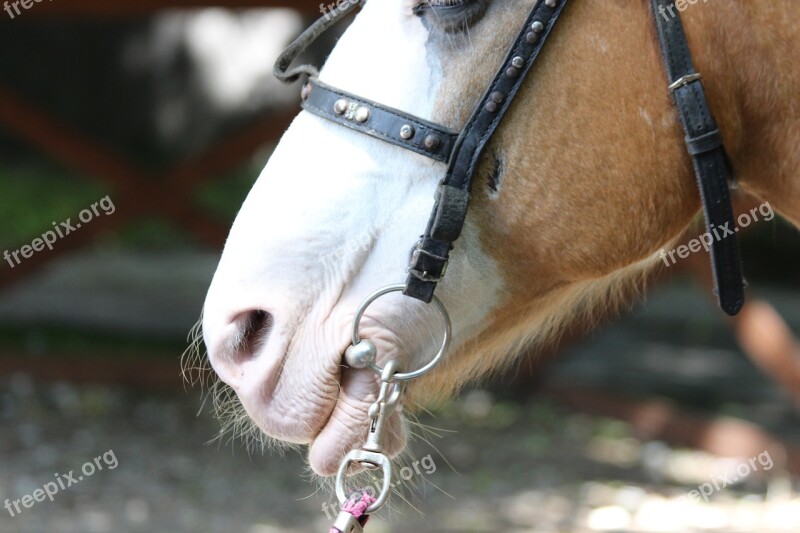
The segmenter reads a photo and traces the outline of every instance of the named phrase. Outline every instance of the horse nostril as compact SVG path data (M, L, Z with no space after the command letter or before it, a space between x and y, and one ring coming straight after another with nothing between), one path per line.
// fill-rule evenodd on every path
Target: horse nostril
M274 319L271 313L260 309L247 312L240 316L238 320L240 323L240 333L236 348L236 354L238 358L249 358L256 354L259 350L266 342L274 325Z

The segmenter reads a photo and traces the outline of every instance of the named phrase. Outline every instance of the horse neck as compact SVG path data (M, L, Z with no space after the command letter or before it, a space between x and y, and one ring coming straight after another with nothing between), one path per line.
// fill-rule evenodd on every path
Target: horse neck
M610 3L605 0L573 1L558 34L536 70L536 83L527 84L518 99L521 103L536 102L523 112L512 113L495 140L498 157L505 155L499 200L477 190L472 207L473 224L482 229L481 245L507 275L509 302L491 315L484 330L429 379L429 390L448 391L509 361L524 347L546 342L577 317L590 323L593 316L630 299L646 272L658 262L657 250L671 247L700 209L696 184L674 108L670 102L648 2ZM800 40L793 22L800 19L800 3L790 0L760 3L757 9L748 3L711 0L692 4L682 13L696 66L703 74L711 105L721 127L743 189L771 202L775 209L800 224L797 173L800 163L797 96L800 78L795 66ZM470 89L472 98L485 88L488 74L476 77L476 64L492 64L491 58L477 63L464 53L448 57L444 95ZM469 110L458 108L449 118L458 125ZM491 34L508 31L498 21ZM485 162L483 175L490 175L492 160ZM546 280L568 280L547 286Z
M721 127L740 182L744 191L766 201L795 224L800 224L800 150L796 149L800 142L800 71L797 67L797 59L800 55L800 31L796 23L800 16L800 4L794 0L780 0L772 2L726 2L725 7L700 4L689 7L683 14L689 40L698 70L703 73L711 105Z

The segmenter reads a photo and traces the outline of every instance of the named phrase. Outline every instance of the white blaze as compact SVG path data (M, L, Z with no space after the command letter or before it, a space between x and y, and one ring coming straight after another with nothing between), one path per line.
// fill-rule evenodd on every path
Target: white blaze
M432 207L435 190L446 169L443 164L348 129L303 111L290 127L245 202L235 222L206 301L203 325L212 363L223 379L235 388L249 414L269 435L298 442L327 440L317 453L331 456L311 460L316 471L330 473L322 461L335 461L350 443L327 430L347 407L319 407L334 393L317 391L335 378L323 374L346 340L348 321L363 298L378 288L405 281L410 250L424 229ZM336 46L320 76L324 83L430 120L440 83L440 70L426 48L429 33L419 19L411 14L404 0L369 2ZM467 227L453 255L447 279L437 292L452 313L455 347L476 329L495 305L502 285L494 263L479 249L477 228ZM420 312L421 305L399 296L376 307L371 317L382 325L400 316L404 331L392 331L420 353L405 354L422 364L437 350L438 334L429 333L431 311ZM274 327L265 346L249 361L232 364L220 357L221 348L233 333L233 319L252 309L264 309L274 315ZM308 428L316 428L334 410L323 432L308 436ZM367 421L366 413L348 413L350 417ZM341 392L354 395L366 395L366 390ZM280 371L280 384L271 383Z

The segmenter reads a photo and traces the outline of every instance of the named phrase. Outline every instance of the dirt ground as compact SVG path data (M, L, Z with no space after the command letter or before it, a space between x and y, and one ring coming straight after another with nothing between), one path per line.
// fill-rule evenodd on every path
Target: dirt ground
M407 478L392 498L392 508L369 523L368 532L582 532L591 531L672 532L696 531L745 532L800 531L800 498L792 492L794 482L774 458L742 464L694 451L672 449L661 442L644 442L632 436L630 427L621 422L573 413L547 399L534 397L522 405L476 390L465 394L438 414L420 421L431 429L415 443L401 475ZM254 533L326 531L330 524L322 505L334 501L328 489L320 490L297 453L248 455L239 442L207 444L218 428L208 412L198 415L199 393L150 394L104 386L35 383L24 374L3 378L0 387L0 455L0 498L17 499L56 479L76 478L72 485L12 518L7 510L0 511L0 531L5 533L50 532L231 532ZM689 494L701 484L725 478L738 464L745 480L710 494L708 502ZM100 469L78 481L87 461Z
M731 418L747 421L795 446L800 442L800 418L787 398L747 359L733 341L727 327L702 294L685 284L652 294L648 304L572 346L535 379L518 379L511 385L469 390L433 415L422 416L410 453L397 467L402 480L387 509L369 523L367 532L503 532L763 533L800 531L800 485L787 472L785 457L778 453L727 459L645 438L627 423L567 409L561 399L542 390L596 390L649 399L660 398L710 419ZM35 380L25 373L0 374L0 506L8 499L11 509L0 508L0 533L208 532L257 533L303 533L328 531L333 500L329 484L321 488L298 453L248 453L240 441L212 441L219 428L198 392L171 387L162 392L122 386ZM178 355L153 365L153 358L133 359L130 375L179 375ZM780 290L767 294L796 329L800 326L797 293ZM51 310L54 291L42 290L42 298ZM38 490L51 489L62 483L51 500Z

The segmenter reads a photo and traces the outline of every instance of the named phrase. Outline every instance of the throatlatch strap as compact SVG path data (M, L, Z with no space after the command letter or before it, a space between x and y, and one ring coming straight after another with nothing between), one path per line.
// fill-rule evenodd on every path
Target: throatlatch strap
M460 236L465 220L470 198L469 191L482 154L506 114L533 66L568 0L539 0L526 21L525 26L512 45L499 71L460 135L451 158L446 176L438 191L435 207L424 235L413 252L404 294L426 302L431 302L437 284L444 276L453 242Z
M745 297L735 218L732 206L729 185L728 161L720 131L709 107L700 75L695 70L679 11L675 8L673 0L651 0L652 7L671 92L685 131L687 148L692 158L696 176L701 195L707 232L712 234L712 228L721 229L727 236L714 240L710 251L712 267L720 306L730 316L736 315L744 305Z

